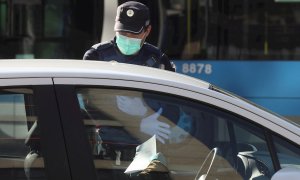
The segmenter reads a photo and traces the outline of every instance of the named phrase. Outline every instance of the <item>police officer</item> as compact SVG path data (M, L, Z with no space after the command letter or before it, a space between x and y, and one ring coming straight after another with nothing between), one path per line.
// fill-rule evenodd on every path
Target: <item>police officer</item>
M148 7L141 3L133 1L129 1L120 5L117 9L117 13L115 21L114 31L116 32L114 39L108 42L99 43L92 46L84 55L83 60L94 60L109 61L113 60L122 63L134 64L164 69L172 71L175 71L175 67L173 63L170 62L167 56L163 53L156 47L150 44L145 42L147 37L151 31L150 19L150 15Z
M148 7L141 3L133 1L129 1L118 6L114 29L116 33L115 37L111 41L95 44L89 50L85 52L83 59L86 60L115 61L123 63L133 64L163 69L171 71L175 71L175 66L161 50L145 41L151 30L150 19L150 15ZM152 102L148 102L151 100L147 100L147 104L156 111L154 114L145 117L141 120L140 127L140 131L151 136L156 134L159 141L163 143L169 138L170 130L170 126L164 122L160 122L157 118L161 115L168 112L170 108L164 107L158 103ZM161 163L161 159L153 160L153 162L146 169L138 174L135 178L142 179L149 179L149 176L158 177L164 177L161 179L168 179L169 175L168 169ZM138 116L143 110L142 102L137 103L137 99L133 99L125 96L117 96L116 98L119 110L125 113ZM156 174L157 170L161 173Z

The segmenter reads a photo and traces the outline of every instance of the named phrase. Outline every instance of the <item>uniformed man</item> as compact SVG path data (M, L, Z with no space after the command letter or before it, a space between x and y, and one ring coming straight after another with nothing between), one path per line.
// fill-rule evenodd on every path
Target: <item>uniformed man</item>
M99 43L92 46L84 55L83 59L86 60L116 61L122 63L126 63L146 66L164 69L172 71L175 71L175 67L173 63L170 62L167 56L163 53L156 47L150 44L145 42L147 37L151 31L150 19L150 15L148 7L141 3L133 1L129 1L122 4L117 8L117 13L115 21L114 31L116 32L114 39L108 42Z
M123 63L133 64L163 69L171 71L175 71L175 66L161 50L145 41L151 30L150 19L150 15L148 7L141 3L133 1L129 1L118 6L114 29L116 33L114 39L108 42L99 43L92 46L89 50L85 52L83 59L86 60L115 61ZM168 117L168 115L164 115L165 112L169 112L168 108L161 107L158 103L150 102L152 108L158 111L153 114L142 118L140 125L140 131L150 136L157 135L159 141L163 143L169 138L170 128L168 124L160 121L157 119L160 115ZM142 101L140 97L140 103L136 103L137 99L124 96L118 96L117 94L116 99L119 110L130 115L137 116L142 112L144 112L141 116L148 114L140 109L145 107L141 105ZM145 179L149 179L150 176L159 176L165 179L169 175L167 167L161 163L160 159L156 160L153 160L147 169L139 173L131 178ZM160 135L159 131L163 131L163 135ZM137 110L132 113L132 109ZM146 125L146 128L142 128Z

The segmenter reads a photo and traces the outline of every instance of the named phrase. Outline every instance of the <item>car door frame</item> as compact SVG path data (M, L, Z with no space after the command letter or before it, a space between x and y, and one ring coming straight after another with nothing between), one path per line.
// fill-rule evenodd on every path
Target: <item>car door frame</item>
M70 175L68 158L66 149L65 148L64 136L61 127L60 116L58 112L57 103L52 80L51 78L47 78L12 78L0 79L0 88L32 88L34 92L34 103L37 108L36 113L38 118L40 129L41 144L43 155L45 170L46 178L50 180L71 180L71 175Z
M92 151L87 137L82 119L78 101L76 95L75 86L64 84L54 85L58 103L59 105L59 111L61 116L63 129L65 138L65 143L69 158L69 162L72 179L79 179L77 180L85 179L89 179L93 180L98 179L93 162Z

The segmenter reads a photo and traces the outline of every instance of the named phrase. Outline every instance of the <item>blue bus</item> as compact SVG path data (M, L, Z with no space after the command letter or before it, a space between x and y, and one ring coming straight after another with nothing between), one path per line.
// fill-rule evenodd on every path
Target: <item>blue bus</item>
M151 21L153 26L151 34L147 40L163 49L170 58L175 62L178 72L208 81L215 85L235 93L271 110L296 121L300 119L300 39L298 35L300 31L300 0L152 0L139 0L151 9ZM113 27L116 7L126 0L12 0L0 0L0 59L33 58L65 58L82 59L83 53L94 43L109 40L114 36Z

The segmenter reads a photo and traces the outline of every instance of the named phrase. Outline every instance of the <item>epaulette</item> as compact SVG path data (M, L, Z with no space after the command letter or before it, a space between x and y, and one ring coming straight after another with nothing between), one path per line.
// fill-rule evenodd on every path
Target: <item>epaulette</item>
M99 43L92 46L92 48L98 50L102 50L112 47L113 45L111 41L107 41L105 42Z
M148 43L144 43L144 47L149 51L153 53L159 53L157 52L161 53L161 50L157 47L153 45Z

